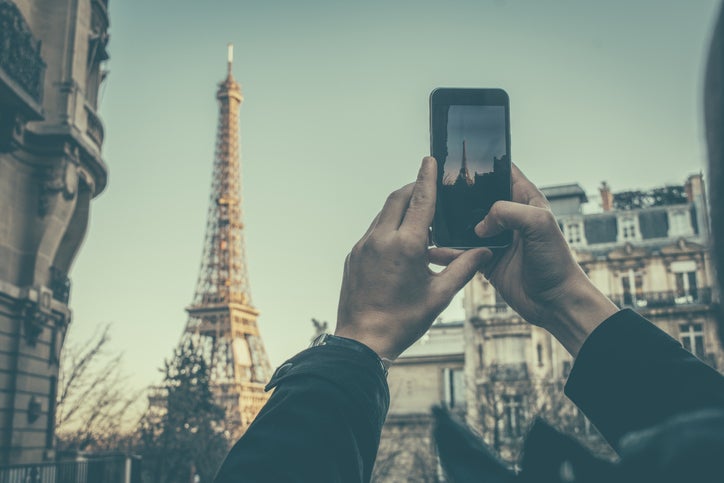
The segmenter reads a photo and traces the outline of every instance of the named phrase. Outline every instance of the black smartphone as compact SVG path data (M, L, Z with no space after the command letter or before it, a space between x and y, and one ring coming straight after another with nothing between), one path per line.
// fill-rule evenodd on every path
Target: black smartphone
M506 247L512 243L512 231L507 231L492 237L480 238L474 232L474 228L487 214L494 203L499 200L511 200L511 177L509 99L507 93L503 89L461 88L438 88L430 94L430 118L431 152L438 164L436 209L432 229L432 241L436 246L466 249L477 247Z

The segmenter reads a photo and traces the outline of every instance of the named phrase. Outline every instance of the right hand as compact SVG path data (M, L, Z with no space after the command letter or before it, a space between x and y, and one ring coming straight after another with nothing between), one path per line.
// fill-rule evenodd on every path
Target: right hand
M392 360L423 335L454 296L475 274L479 266L492 256L490 250L483 248L461 252L438 248L428 248L429 229L435 210L437 166L433 158L425 157L416 182L392 193L366 233L354 247L346 260L339 304L336 335L356 340L368 346L380 356ZM429 268L429 262L447 256L447 268L438 274Z
M478 236L493 236L505 230L515 230L511 246L482 267L482 271L508 304L526 320L549 331L575 356L586 337L602 322L619 309L593 285L574 258L545 197L537 187L529 181L517 167L512 165L512 189L513 201L499 201L494 204L489 213L476 227L475 231Z

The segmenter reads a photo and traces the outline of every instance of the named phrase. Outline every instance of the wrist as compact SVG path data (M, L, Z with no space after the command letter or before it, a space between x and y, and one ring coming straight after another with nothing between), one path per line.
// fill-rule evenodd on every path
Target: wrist
M565 298L562 303L553 309L551 316L551 324L547 329L567 350L575 358L586 339L600 324L619 311L618 307L586 278L584 282L573 284L570 290L565 291Z
M331 345L343 347L361 353L366 354L370 357L374 358L380 365L385 375L387 375L387 372L392 362L390 359L381 356L373 349L366 344L357 339L340 335L336 332L334 335L328 334L322 334L315 339L312 344L312 347L323 345Z
M357 332L341 329L339 327L335 330L334 335L340 337L353 340L364 345L375 353L380 359L390 361L396 359L398 354L394 354L390 348L389 343L386 338L375 337L370 334L361 334Z

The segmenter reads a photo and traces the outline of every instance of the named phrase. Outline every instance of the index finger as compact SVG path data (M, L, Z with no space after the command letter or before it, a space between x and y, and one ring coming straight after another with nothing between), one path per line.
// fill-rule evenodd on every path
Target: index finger
M436 193L437 163L433 157L427 156L423 159L413 190L409 205L400 226L400 230L408 230L418 233L427 237L428 230L433 218L435 209Z

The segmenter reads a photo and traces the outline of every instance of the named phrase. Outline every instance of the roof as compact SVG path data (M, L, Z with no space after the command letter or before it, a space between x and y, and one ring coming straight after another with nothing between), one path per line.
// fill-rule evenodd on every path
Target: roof
M541 188L541 190L548 200L552 199L574 197L580 198L582 202L587 202L588 199L584 190L578 183L572 183L568 184L556 185Z
M425 335L406 350L400 357L402 359L410 357L430 357L446 355L462 355L464 352L464 331L462 322L453 322L451 323L439 323L433 324L429 331Z

